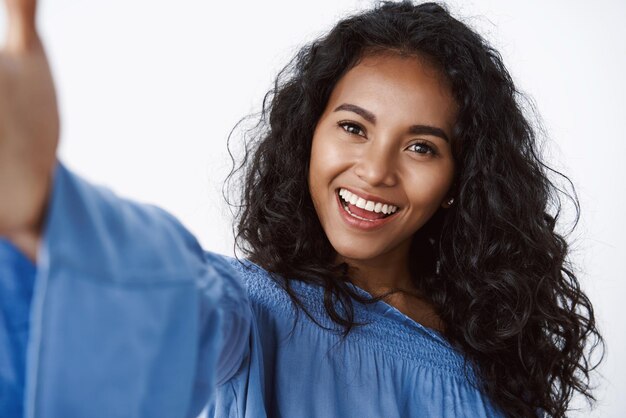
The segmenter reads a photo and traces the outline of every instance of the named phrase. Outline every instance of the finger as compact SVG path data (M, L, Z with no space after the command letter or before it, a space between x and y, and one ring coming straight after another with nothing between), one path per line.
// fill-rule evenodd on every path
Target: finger
M36 0L5 0L8 21L7 28L6 49L9 51L21 51L29 49L38 44L38 39L36 31Z

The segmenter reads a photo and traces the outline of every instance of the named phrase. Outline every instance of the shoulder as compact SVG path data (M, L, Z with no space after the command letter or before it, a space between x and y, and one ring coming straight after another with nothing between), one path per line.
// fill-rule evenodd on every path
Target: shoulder
M299 309L282 285L288 281L278 274L272 273L262 267L247 259L241 259L224 256L218 256L235 271L245 287L250 304L257 316L261 314L267 319L272 318L290 323L294 317L298 316ZM289 285L292 293L298 300L300 304L307 308L307 311L317 317L323 317L323 289L307 284L296 279L289 279Z
M220 263L224 263L238 274L248 294L249 299L254 305L263 306L267 308L281 310L290 306L291 302L288 294L277 281L283 279L279 276L273 274L256 264L246 259L242 259L226 256L219 256L221 259Z
M249 302L260 326L265 327L271 326L283 329L290 329L298 322L303 328L316 333L322 332L321 325L328 330L340 330L339 326L330 319L324 304L325 291L322 286L305 282L294 277L287 279L277 273L272 273L250 260L225 257L225 259L238 274L246 288ZM295 301L283 286L288 283ZM343 312L341 306L337 306L338 312Z

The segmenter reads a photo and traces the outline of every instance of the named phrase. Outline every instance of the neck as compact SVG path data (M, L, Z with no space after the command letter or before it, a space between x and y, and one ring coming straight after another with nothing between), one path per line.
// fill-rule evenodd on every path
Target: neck
M445 331L445 325L430 302L421 295L411 280L409 265L409 246L390 253L383 254L371 259L352 259L340 256L336 257L338 262L345 262L355 269L350 276L352 282L375 297L384 294L393 289L401 289L406 291L410 294L396 293L384 298L385 301L418 323L441 332Z
M363 260L346 258L339 255L336 261L348 263L354 271L351 276L351 280L354 284L375 296L393 289L414 290L414 286L410 275L408 259L408 248L390 253L384 254L372 259Z

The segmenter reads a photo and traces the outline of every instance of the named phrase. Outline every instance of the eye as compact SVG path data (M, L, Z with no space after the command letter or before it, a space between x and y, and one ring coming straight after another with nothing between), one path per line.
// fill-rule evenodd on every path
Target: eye
M363 128L358 124L353 122L343 121L339 122L338 121L338 126L340 126L343 130L352 135L365 136L365 132Z
M417 142L415 143L410 145L407 149L418 154L424 154L437 155L437 151L432 147L425 142Z

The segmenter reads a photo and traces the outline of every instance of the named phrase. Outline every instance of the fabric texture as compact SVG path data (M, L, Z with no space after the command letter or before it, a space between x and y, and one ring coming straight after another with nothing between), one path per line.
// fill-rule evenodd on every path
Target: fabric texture
M35 279L35 267L12 243L0 237L0 382L0 417L21 417L23 413L23 406L22 402L25 378L26 350L28 338L30 306Z
M203 250L193 236L174 217L157 207L120 198L109 190L87 182L59 163L55 172L54 185L36 267L8 243L0 241L0 297L3 302L0 342L3 354L0 358L0 413L1 417L56 418L149 418L197 417L203 409L207 417L287 418L372 417L496 417L501 416L474 384L475 376L464 369L463 359L438 332L424 327L381 300L372 305L355 304L356 321L368 323L355 329L341 342L340 328L326 317L322 302L323 288L295 280L294 289L317 321L329 329L321 328L302 312L297 313L287 294L265 270L253 264ZM354 286L355 291L368 295L364 290Z

